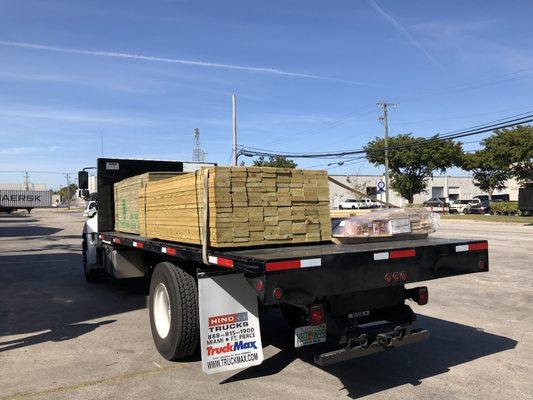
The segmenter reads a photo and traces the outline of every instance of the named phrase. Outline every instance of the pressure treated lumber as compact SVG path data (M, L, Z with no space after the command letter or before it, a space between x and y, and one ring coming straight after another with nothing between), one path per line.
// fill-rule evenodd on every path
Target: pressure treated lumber
M208 182L208 234L207 245L211 247L239 247L331 241L331 223L329 211L329 191L327 173L323 171L261 167L210 167ZM203 223L204 191L204 169L193 173L189 173L157 181L148 181L139 192L139 235L156 239L195 244L202 244L201 228Z
M151 172L128 178L114 184L114 194L115 230L121 232L139 234L139 209L138 202L140 189L149 182L165 179L181 173L178 172Z

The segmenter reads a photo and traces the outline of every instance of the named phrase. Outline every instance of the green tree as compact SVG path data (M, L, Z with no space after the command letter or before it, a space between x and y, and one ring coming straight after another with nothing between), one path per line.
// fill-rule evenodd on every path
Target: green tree
M494 163L503 169L509 169L509 177L514 177L522 186L533 185L533 126L518 126L512 129L496 130L492 136L481 141L486 150L491 153Z
M260 156L258 159L253 161L254 166L276 167L283 168L296 168L297 164L292 160L279 156L270 156L267 162L264 156Z
M411 203L415 194L421 193L426 189L428 180L435 171L444 172L448 168L461 163L462 145L449 140L442 141L438 140L422 143L428 138L415 137L410 134L402 134L389 138L389 147L399 147L389 150L389 170L391 181L391 187ZM364 147L368 161L376 166L385 164L384 139L377 137ZM438 138L437 134L431 138Z
M67 200L68 199L72 199L78 188L78 187L75 183L71 183L69 186L61 187L59 191L55 193L60 195L61 199Z
M491 200L494 190L500 190L506 188L506 183L509 177L509 172L508 167L500 165L496 159L497 155L492 149L485 148L472 153L466 153L463 155L463 159L461 167L465 170L472 172L475 186L487 193Z

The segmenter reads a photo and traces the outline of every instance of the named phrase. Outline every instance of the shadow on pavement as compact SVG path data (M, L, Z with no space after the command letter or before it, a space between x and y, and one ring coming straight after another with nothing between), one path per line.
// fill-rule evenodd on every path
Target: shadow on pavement
M39 236L43 236L52 235L63 230L62 228L54 228L48 227L34 226L28 225L30 226L5 227L0 228L0 237L4 238L7 237L16 237Z
M503 336L487 333L477 328L440 319L419 315L416 325L430 330L430 337L427 341L337 364L322 369L338 378L346 390L350 398L358 398L406 384L419 385L423 379L448 372L451 367L496 353L512 349L517 345L517 341ZM315 365L313 359L313 350L309 348L293 349L292 332L287 326L278 312L270 312L262 329L264 347L271 345L280 349L278 353L264 361L261 365L244 370L221 382L222 384L272 375L276 374L297 359Z
M78 324L88 320L103 318L117 314L144 308L146 304L147 282L143 280L133 280L111 281L100 284L92 284L86 283L83 275L81 255L77 253L57 253L0 256L0 336L25 334L47 330L51 331L24 340L27 345L33 344L38 340L54 340L60 337L70 338L90 331L103 324L102 322L91 324Z
M49 331L35 335L28 336L24 338L0 342L0 353L7 351L42 343L47 342L57 342L69 340L93 331L100 326L116 322L116 320L106 320L101 322L91 323L82 323L52 328Z

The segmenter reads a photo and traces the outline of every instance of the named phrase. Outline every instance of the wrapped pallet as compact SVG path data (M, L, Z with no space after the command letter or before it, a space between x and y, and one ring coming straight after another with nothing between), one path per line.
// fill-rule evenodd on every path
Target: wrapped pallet
M422 208L392 208L371 212L365 215L361 215L348 218L342 220L334 227L333 232L334 241L342 243L355 243L365 241L389 240L405 238L420 238L427 237L429 233L435 232L439 223L439 215L428 211Z
M181 173L179 172L150 172L145 174L134 176L123 180L114 184L114 194L115 230L119 232L139 234L139 192L148 182L166 179Z
M202 244L202 228L207 221L206 242L209 247L239 247L331 241L331 222L329 212L329 189L326 171L260 167L209 167L207 174L204 169L159 181L149 181L139 193L139 218L140 236L192 244ZM204 204L208 204L207 219L204 213ZM206 176L208 191L204 190Z

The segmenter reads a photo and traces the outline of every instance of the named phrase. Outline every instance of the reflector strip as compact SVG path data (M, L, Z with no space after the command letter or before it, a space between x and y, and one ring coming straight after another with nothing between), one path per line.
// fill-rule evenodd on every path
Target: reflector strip
M311 267L316 267L321 266L321 258L316 258L314 259L292 260L273 262L266 263L266 272L285 270L290 269L295 269Z
M389 253L387 252L383 252L381 253L374 253L374 261L381 260L389 259Z
M139 248L143 248L144 247L143 243L134 241L132 243L133 247Z
M209 262L213 264L214 264L228 268L233 268L233 260L225 258L212 256L209 256L208 259Z
M176 254L176 250L172 248L162 247L161 248L161 252L170 255L174 255Z
M321 260L320 258L316 258L314 259L307 259L301 260L300 265L301 268L314 267L321 266Z
M456 252L464 252L469 250L469 245L457 245L455 248Z
M469 249L469 251L483 250L487 250L488 248L488 242L484 242L480 243L476 243L470 244L468 245Z
M487 250L488 248L488 242L484 242L480 243L475 243L464 245L459 245L455 246L455 251L458 252L472 251L481 250Z
M389 253L389 257L392 259L402 258L413 257L416 255L415 249L409 249L405 250L396 250L392 251Z

